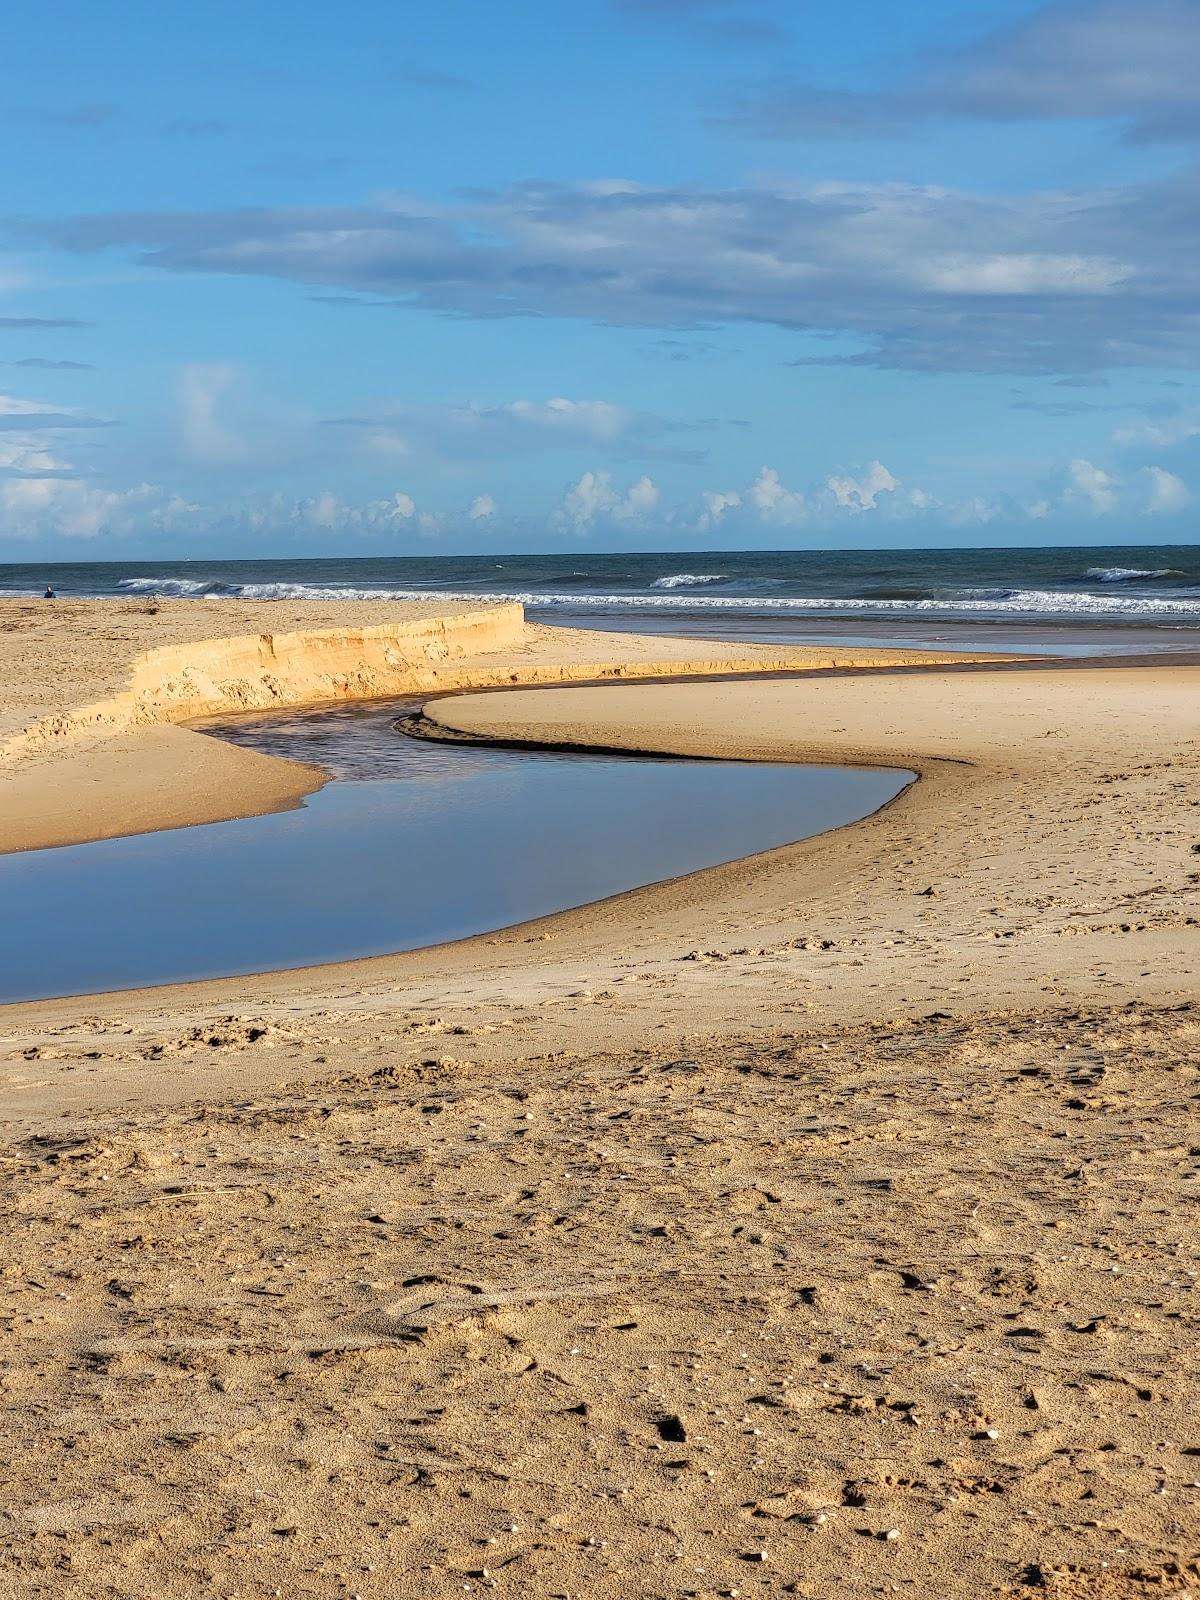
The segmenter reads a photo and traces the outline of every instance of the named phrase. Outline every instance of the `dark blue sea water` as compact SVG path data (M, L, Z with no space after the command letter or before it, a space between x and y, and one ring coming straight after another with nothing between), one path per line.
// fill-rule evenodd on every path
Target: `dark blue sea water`
M779 624L837 620L843 624L951 621L1200 627L1200 546L901 551L814 551L392 557L346 559L43 564L0 567L0 594L40 594L48 580L63 595L283 598L503 598L523 601L534 617L602 626L638 618L662 630L675 618Z

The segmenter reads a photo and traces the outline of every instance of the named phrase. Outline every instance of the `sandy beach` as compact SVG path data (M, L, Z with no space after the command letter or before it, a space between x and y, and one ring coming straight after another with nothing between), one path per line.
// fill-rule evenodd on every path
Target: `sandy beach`
M500 608L96 601L55 608L0 602L0 849L20 849L298 805L322 775L205 738L182 725L207 711L461 688L426 708L427 736L716 757L904 767L919 780L871 819L817 838L456 945L298 972L3 1008L0 1030L7 1119L5 1454L13 1464L0 1523L5 1588L38 1595L550 1596L887 1595L1115 1600L1194 1593L1200 1584L1200 1388L1196 1376L1196 1107L1200 1073L1200 667L961 663L905 652L805 651L532 627Z

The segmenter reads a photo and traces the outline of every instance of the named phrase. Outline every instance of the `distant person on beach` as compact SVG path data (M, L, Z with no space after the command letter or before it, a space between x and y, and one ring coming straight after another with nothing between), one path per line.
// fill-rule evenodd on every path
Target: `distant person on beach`
M51 586L47 584L43 598L46 599L52 599L56 598L55 592Z

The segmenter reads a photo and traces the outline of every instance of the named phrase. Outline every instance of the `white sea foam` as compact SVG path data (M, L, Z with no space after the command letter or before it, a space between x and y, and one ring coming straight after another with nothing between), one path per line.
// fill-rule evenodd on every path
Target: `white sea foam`
M243 586L224 583L218 580L198 580L164 577L140 577L119 579L117 588L130 593L145 594L168 598L188 598L198 596L235 596L241 594Z
M1049 590L969 589L921 598L801 597L756 597L703 594L635 594L368 587L281 582L225 584L195 580L141 578L121 580L124 589L161 595L239 598L251 600L407 601L422 602L469 601L500 603L517 602L533 608L582 612L668 611L757 613L761 614L824 613L862 615L1020 616L1114 618L1176 618L1200 621L1200 598L1134 596L1120 593L1083 593Z
M726 574L705 574L679 573L663 576L653 581L652 588L667 590L699 586L724 581Z
M1086 577L1105 583L1113 583L1160 579L1181 576L1177 569L1160 569L1154 570L1118 567L1104 568L1100 566L1087 569Z

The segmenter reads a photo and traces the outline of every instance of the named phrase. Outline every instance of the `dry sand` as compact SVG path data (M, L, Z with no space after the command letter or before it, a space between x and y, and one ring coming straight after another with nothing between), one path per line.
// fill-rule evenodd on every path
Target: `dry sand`
M0 1515L0 1582L17 1594L340 1597L777 1595L1058 1596L1097 1600L1193 1593L1200 1585L1200 1387L1195 1374L1200 1023L1195 984L1200 912L1200 671L1044 668L505 692L436 702L431 716L461 734L750 757L852 759L913 767L922 780L871 820L822 838L458 946L301 973L6 1009L1 1049L10 1111L6 1503Z

